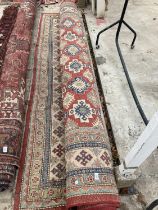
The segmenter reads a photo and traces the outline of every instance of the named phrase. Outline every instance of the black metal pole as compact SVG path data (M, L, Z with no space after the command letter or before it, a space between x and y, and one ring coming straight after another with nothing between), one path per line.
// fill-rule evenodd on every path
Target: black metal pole
M129 76L129 74L123 57L119 44L119 38L120 32L122 25L123 24L129 28L134 34L134 37L131 46L132 50L134 48L134 44L137 36L136 32L124 21L124 17L126 12L129 0L125 0L125 1L122 12L120 19L120 20L114 23L108 27L107 27L98 33L96 41L96 46L97 50L99 48L98 41L99 43L99 38L101 34L102 33L112 27L118 24L118 28L116 33L116 37L115 39L116 45L121 62L124 70L125 75L127 79L128 84L130 89L135 102L139 112L146 126L149 122L141 106L135 91L133 85Z
M96 43L96 48L99 49L99 45L98 44L100 35L107 30L111 28L119 23L119 20L117 21L104 29L99 32L97 36Z
M154 201L145 209L148 210L153 210L157 205L158 207L158 199Z

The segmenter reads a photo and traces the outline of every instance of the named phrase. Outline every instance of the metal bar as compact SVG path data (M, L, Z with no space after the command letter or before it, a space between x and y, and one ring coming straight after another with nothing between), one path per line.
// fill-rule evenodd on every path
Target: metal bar
M107 30L111 28L120 22L118 21L120 20L117 21L104 29L99 32L97 36L96 43L96 48L99 49L99 45L98 44L100 35Z
M119 43L118 41L120 32L122 25L125 14L128 4L128 1L130 0L125 0L124 6L122 12L120 20L116 34L116 38L115 39L116 45L120 59L124 70L125 76L126 74L127 81L131 91L133 97L140 114L146 126L148 123L148 121L146 116L141 106L135 91L133 85L129 76L129 75L124 59L120 48Z
M124 25L134 33L134 37L131 45L131 49L135 48L134 47L134 45L137 35L136 31L123 20Z
M97 34L96 44L96 48L99 49L99 44L98 46L100 36L102 33L111 28L118 24L120 21L121 20L119 20L115 22L109 26L102 30ZM123 20L124 25L134 33L134 37L131 45L131 49L135 48L134 47L134 45L137 35L136 31Z
M109 29L117 24L118 24L118 28L116 34L115 40L118 53L122 64L127 81L133 97L139 112L145 124L146 126L149 122L141 106L135 91L133 85L129 76L129 74L123 57L119 44L119 39L120 31L123 23L127 27L134 33L134 37L132 42L131 47L133 50L137 34L136 34L135 30L130 27L124 20L124 18L128 4L129 0L125 0L125 1L121 15L120 20L112 24L108 27L107 27L98 33L96 41L96 46L97 50L99 48L98 41L99 43L99 38L100 34Z
M157 205L158 207L158 199L154 201L145 209L148 210L153 210Z

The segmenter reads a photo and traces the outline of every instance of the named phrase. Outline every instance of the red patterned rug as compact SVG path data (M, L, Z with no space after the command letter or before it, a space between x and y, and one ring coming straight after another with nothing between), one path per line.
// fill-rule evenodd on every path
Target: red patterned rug
M24 119L25 109L24 98L27 67L31 39L31 35L33 24L35 12L35 0L27 0L23 3L22 3L18 11L17 18L7 46L7 49L4 61L1 75L0 80L0 190L4 190L9 187L10 183L15 179L16 170L19 166L19 159L21 154L22 132Z
M62 80L63 104L65 123L65 143L66 175L66 198L67 208L76 206L80 209L105 209L109 210L116 209L119 205L119 199L115 181L114 178L112 164L112 158L110 149L110 145L103 116L102 110L95 78L94 71L84 25L79 13L75 4L70 2L66 2L62 4L60 12L60 48L61 58L60 62L62 71Z
M62 4L60 14L42 14L39 25L38 37L36 47L34 54L34 62L32 84L26 119L26 124L24 134L23 147L19 173L18 174L14 203L14 210L65 210L74 207L79 210L85 209L86 210L115 210L119 205L119 198L113 173L110 146L103 117L90 54L83 23L76 8L75 4L66 2Z
M6 52L7 48L7 44L11 33L13 29L16 19L18 10L18 6L15 6L13 5L8 7L3 11L3 15L1 19L0 20L0 76L1 74L2 67L3 65L4 59Z

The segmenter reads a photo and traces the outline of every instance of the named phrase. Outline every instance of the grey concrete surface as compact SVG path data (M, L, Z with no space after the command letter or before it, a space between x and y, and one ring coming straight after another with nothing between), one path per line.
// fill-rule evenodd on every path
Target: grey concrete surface
M123 160L127 153L137 140L139 136L145 128L144 124L137 109L129 89L122 67L115 45L115 36L117 27L113 28L101 35L99 44L101 49L95 50L95 41L97 33L102 29L117 20L120 16L124 0L118 1L111 0L109 3L109 9L105 16L105 23L98 25L97 26L95 17L92 14L90 8L85 10L87 23L89 28L90 35L94 49L104 93L106 100L116 144L120 156L120 160ZM133 36L133 35L127 28L123 27L121 33L120 40L120 44L128 69L132 81L142 106L149 120L158 108L158 84L157 80L158 76L158 25L158 0L130 0L125 19L137 32L138 34L134 50L129 49ZM127 209L131 210L144 209L146 204L151 203L154 199L158 198L158 149L141 165L140 170L140 176L135 186L140 193L136 196L122 196L122 209Z

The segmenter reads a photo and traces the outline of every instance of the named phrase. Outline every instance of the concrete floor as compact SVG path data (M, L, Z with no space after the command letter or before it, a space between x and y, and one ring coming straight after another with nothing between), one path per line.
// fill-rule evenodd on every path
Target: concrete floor
M120 158L120 160L123 160L127 153L137 140L139 136L145 128L145 126L140 116L130 92L115 45L115 36L117 27L115 27L101 35L99 44L101 49L95 50L95 41L97 33L102 29L108 25L119 19L124 1L117 1L111 0L109 3L109 9L105 17L105 23L98 25L96 19L92 14L90 8L85 10L87 23L89 28L90 35L94 49L104 93L106 100L116 144ZM125 19L138 33L138 37L136 41L135 48L131 51L130 46L133 37L131 32L123 26L120 38L120 44L128 69L131 78L141 104L149 120L152 116L158 109L158 85L157 81L158 75L158 26L158 0L131 0L128 9ZM134 196L122 196L122 209L136 210L145 208L145 204L149 204L154 200L158 198L158 150L156 150L143 164L140 169L140 176L135 186L139 193Z

